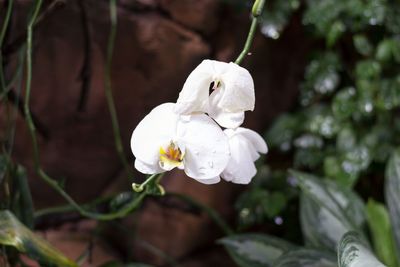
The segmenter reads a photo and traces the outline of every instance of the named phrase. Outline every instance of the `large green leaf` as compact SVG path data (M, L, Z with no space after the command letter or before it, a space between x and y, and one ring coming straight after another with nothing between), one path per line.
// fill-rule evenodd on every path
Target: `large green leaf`
M41 263L52 265L70 267L76 267L78 265L64 256L44 240L33 233L26 227L8 210L0 211L0 244L15 247L16 249Z
M331 251L335 251L338 243L343 234L351 230L356 230L362 232L365 222L364 205L361 199L353 192L347 188L341 187L332 181L319 179L310 175L292 170L292 175L296 178L302 191L301 195L300 212L300 216L301 224L306 243L310 246Z
M384 205L374 201L370 199L367 205L367 219L369 227L372 237L375 250L379 259L383 262L389 266L397 266L395 247L391 225L388 212Z
M298 250L293 250L286 253L281 256L273 265L273 267L337 267L337 263L334 254L331 254L315 250L309 249L296 249Z
M267 267L272 266L273 262L286 252L295 248L292 244L278 238L262 234L240 234L226 237L217 241L221 244L223 244L231 256L240 267Z
M386 178L385 183L385 196L387 204L389 209L390 217L393 229L393 233L395 238L398 253L397 254L398 259L400 262L400 150L396 150L392 155L388 163L385 174Z
M339 267L384 267L386 266L377 260L377 259L369 249L367 244L361 241L361 240L357 233L353 232L347 232L342 238L338 247L338 259Z

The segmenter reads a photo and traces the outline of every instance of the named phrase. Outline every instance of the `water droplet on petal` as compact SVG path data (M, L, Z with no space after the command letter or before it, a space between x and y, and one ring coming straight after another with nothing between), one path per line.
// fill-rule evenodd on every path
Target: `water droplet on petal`
M182 122L186 123L190 121L191 117L191 115L181 115L180 118Z

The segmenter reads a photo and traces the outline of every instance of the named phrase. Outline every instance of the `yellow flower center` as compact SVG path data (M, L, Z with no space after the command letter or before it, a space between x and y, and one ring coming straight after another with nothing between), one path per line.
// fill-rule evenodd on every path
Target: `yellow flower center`
M165 147L160 147L159 153L159 157L160 161L159 160L160 167L166 170L170 170L176 167L183 167L183 162L184 154L178 146L177 146L172 140L166 149L163 148Z

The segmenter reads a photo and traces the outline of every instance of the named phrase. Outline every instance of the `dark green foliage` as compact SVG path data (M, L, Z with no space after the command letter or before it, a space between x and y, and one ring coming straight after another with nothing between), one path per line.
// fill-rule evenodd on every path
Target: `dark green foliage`
M281 218L277 215L281 215L282 211L286 209L289 201L295 197L297 193L293 187L287 187L286 175L282 172L272 172L266 167L260 167L258 173L251 183L250 188L241 195L236 202L235 207L238 214L238 223L239 229L245 229L250 227L255 224L261 224L266 221L273 222L276 218L279 222Z
M289 168L294 168L317 175L311 176L298 171L286 175L287 188L293 189L292 185L298 183L300 191L300 218L305 246L339 257L333 266L399 266L400 255L400 186L400 155L398 149L400 145L400 2L393 0L305 0L298 9L307 37L314 41L315 46L308 56L309 60L304 72L304 77L299 87L299 102L294 111L280 115L264 136L272 152L267 160L271 173L284 173ZM240 197L242 207L253 198L258 200L258 207L267 206L271 193L278 191L267 184L256 183ZM301 266L304 261L311 266L324 266L315 259L307 261L311 257L297 249L286 253L282 257L282 263L272 266ZM383 184L384 173L386 206L370 199L367 206L354 190L355 187L364 196L372 192L383 203L382 188L371 188ZM263 208L253 209L253 214L249 213L248 218L257 217L247 225L263 225L262 216L257 216ZM283 1L277 0L267 8L284 6ZM278 204L284 202L289 209L292 201L278 200ZM292 199L296 192L290 195L283 193L284 198ZM288 9L281 7L281 14ZM269 223L266 215L264 224ZM315 251L308 255L317 255Z
M277 118L264 136L272 152L282 155L287 164L276 163L274 158L267 158L273 173L277 170L284 172L289 167L307 171L333 180L346 187L354 187L361 178L368 179L377 173L383 173L387 160L394 149L400 145L400 119L398 115L400 104L400 40L397 36L400 32L400 2L388 0L308 0L301 3L301 7L292 8L291 1L276 0L267 4L264 16L271 18L278 16L286 19L285 26L294 11L300 13L302 23L308 38L315 40L316 46L308 56L309 61L304 71L304 77L299 87L299 95L298 106L293 112L284 114ZM262 198L267 199L273 190L265 185L257 189L252 188L249 192L258 192L253 194L246 192L241 199ZM260 224L262 216L255 215L258 219L253 220L253 224ZM280 204L288 201L279 200ZM261 199L260 203L267 202Z
M353 186L362 173L367 174L372 163L384 163L393 148L400 144L398 127L392 127L397 119L396 113L400 105L400 91L399 66L400 42L396 35L400 26L400 21L393 16L400 11L400 3L394 1L376 0L326 0L322 1L308 0L303 15L303 23L313 33L312 37L326 39L330 45L325 49L321 49L312 56L304 74L304 80L301 86L299 103L301 106L295 113L282 115L273 125L266 136L270 147L285 151L290 150L293 154L293 166L310 170L338 181L344 185ZM295 144L301 142L301 138L307 138L311 145L319 144L311 150ZM377 165L382 171L384 165ZM347 51L352 51L350 58Z
M289 266L354 267L358 266L369 267L400 267L397 257L398 249L394 246L400 232L398 214L400 207L400 200L398 202L400 178L400 158L397 151L392 156L386 172L386 188L389 210L382 204L370 200L367 205L355 192L334 182L296 171L291 171L291 175L297 180L300 189L301 201L300 215L303 235L305 240L305 247L294 246L282 239L261 234L244 234L223 238L222 242L238 265L242 267L253 266L271 266L278 267ZM337 262L333 259L337 256Z

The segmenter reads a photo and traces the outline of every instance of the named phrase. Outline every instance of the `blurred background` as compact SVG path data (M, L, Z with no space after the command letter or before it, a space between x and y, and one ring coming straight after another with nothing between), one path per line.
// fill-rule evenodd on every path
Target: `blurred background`
M285 169L296 168L324 175L346 186L358 188L362 195L382 200L382 165L399 140L400 123L398 109L400 102L399 70L400 54L399 36L400 30L399 2L388 0L267 0L251 51L242 64L252 75L255 83L256 105L254 112L247 112L244 126L255 130L264 135L271 150L259 163L259 172L251 186L242 186L224 182L211 186L201 184L176 171L166 174L161 182L167 191L185 194L214 209L236 230L249 232L261 231L301 244L302 238L298 215L297 191ZM30 105L41 153L41 166L50 176L55 178L78 203L85 203L124 191L130 191L132 180L140 183L145 177L137 172L128 178L115 149L113 131L105 91L105 79L110 20L109 2L104 0L45 0L33 29L32 91ZM175 102L186 77L204 59L214 59L227 62L234 61L242 49L249 29L252 0L118 0L116 36L111 67L111 84L125 155L133 171L133 158L129 145L130 135L137 124L153 107L165 102ZM84 266L99 266L111 261L141 262L158 266L236 266L222 246L216 243L224 234L205 213L172 196L147 198L137 211L125 218L109 222L100 222L84 218L74 212L40 215L35 222L35 230L72 260L87 252L89 256ZM35 210L66 204L62 198L36 176L33 170L32 147L23 111L25 79L23 63L27 25L34 0L16 0L2 47L4 76L7 83L7 101L0 102L0 140L9 150L13 161L26 167ZM4 20L9 0L0 0L0 22Z

